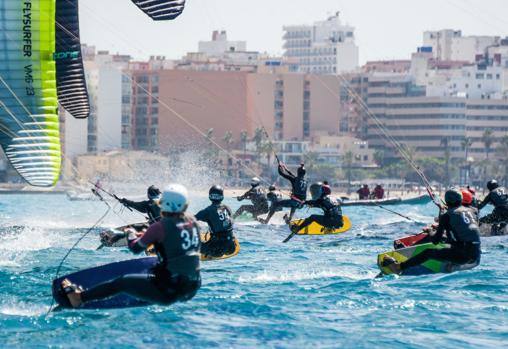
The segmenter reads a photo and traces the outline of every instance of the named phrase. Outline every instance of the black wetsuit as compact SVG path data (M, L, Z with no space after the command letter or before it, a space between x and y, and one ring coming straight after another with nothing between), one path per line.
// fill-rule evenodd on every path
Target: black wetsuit
M206 256L220 257L221 256L233 253L236 247L234 239L233 228L233 221L231 217L231 210L227 205L213 203L213 204L202 210L195 215L196 219L205 222L209 225L211 235L209 240L201 244L201 253Z
M304 202L308 205L313 207L322 209L324 211L324 215L312 215L306 218L298 227L299 230L306 227L312 223L315 222L326 228L330 228L330 229L343 227L343 221L342 210L340 206L340 203L329 195L327 195L316 200L312 200Z
M492 213L485 216L480 219L480 223L486 223L493 224L508 221L508 190L504 187L498 187L490 192L481 203L480 203L478 207L480 210L488 204L494 205L495 207Z
M139 254L145 250L149 244L153 244L160 262L149 274L128 274L81 292L81 300L85 302L110 297L119 293L126 293L136 298L152 303L168 305L178 301L185 301L190 299L194 296L201 285L201 281L199 269L199 252L200 242L198 225L192 216L183 216L179 218L164 218L160 221L150 226L146 233L141 237L129 243L129 247L133 253Z
M138 202L132 201L124 198L120 200L123 204L140 212L148 215L148 220L150 224L160 220L160 208L158 204L153 200L147 200Z
M252 214L255 218L259 215L267 213L269 209L267 197L265 192L260 186L253 187L237 199L240 201L247 199L250 199L252 203L251 205L243 205L234 213L233 218L235 218L246 212Z
M279 175L291 182L292 190L290 199L284 200L279 201L276 206L272 206L269 213L275 212L275 209L283 208L284 207L291 208L290 217L292 217L297 208L302 208L307 196L307 182L304 175L302 176L296 176L283 166L279 166L278 171Z
M437 244L441 242L444 234L446 232L446 242L450 244L450 248L436 249L428 249L400 264L401 270L420 265L430 259L442 261L448 261L459 265L471 263L475 263L479 264L481 255L480 240L480 234L477 217L474 211L470 208L462 207L451 208L445 213L439 217L439 224L436 234L431 237L433 243Z

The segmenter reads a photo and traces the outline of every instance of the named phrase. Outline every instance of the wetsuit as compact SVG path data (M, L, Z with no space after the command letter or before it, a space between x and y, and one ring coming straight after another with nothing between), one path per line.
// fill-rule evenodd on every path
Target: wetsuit
M474 211L470 208L462 207L451 208L445 213L439 217L439 223L436 234L431 237L433 243L437 244L440 243L445 232L447 237L446 242L450 244L450 247L441 249L428 249L400 264L402 270L419 265L430 259L442 261L448 261L452 263L461 265L471 263L479 264L481 255L480 240L480 233L477 219Z
M233 217L235 218L246 212L252 214L255 218L259 215L267 213L269 209L267 197L264 191L260 186L253 187L237 199L241 201L245 199L250 199L253 205L243 205L235 212Z
M343 227L343 221L342 210L338 201L330 196L331 195L327 195L315 200L306 201L305 204L313 207L322 209L324 211L324 215L312 215L308 217L298 226L298 231L306 227L312 223L316 222L322 226L330 229Z
M119 201L128 207L132 208L140 212L148 215L148 219L150 224L151 224L160 220L160 208L158 204L153 200L147 200L138 202L132 201L124 198Z
M178 301L185 301L190 299L194 296L201 285L201 281L199 269L199 250L200 244L199 229L195 220L189 216L183 216L179 218L164 218L150 226L142 237L130 241L129 246L130 250L136 254L143 252L149 245L153 244L160 262L149 274L128 274L81 292L81 300L85 302L110 297L119 293L126 293L136 298L152 303L168 305Z
M480 219L480 223L486 223L493 224L508 221L508 190L504 187L498 187L490 192L485 198L479 205L478 207L480 210L488 204L494 205L495 207L492 213L485 216Z
M209 225L211 235L209 240L201 244L201 253L206 256L220 257L221 256L233 253L236 248L233 231L233 221L231 217L232 210L226 205L213 203L196 214L196 219L205 222Z
M270 215L273 215L276 209L286 207L291 208L289 219L292 218L297 208L301 208L306 200L307 194L307 182L304 175L300 176L296 176L283 166L279 166L278 171L279 175L286 179L290 181L292 188L290 199L284 200L280 200L277 205L270 208Z

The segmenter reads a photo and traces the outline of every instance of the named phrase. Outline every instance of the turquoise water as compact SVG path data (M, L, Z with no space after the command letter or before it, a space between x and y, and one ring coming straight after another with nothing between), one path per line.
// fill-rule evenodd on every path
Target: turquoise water
M203 264L203 287L191 302L165 307L152 307L107 311L60 311L45 317L51 301L50 284L60 260L67 250L105 211L105 204L98 202L72 202L59 195L0 195L0 341L3 347L41 348L50 347L87 348L203 348L207 347L242 348L336 348L346 347L365 348L384 347L425 348L434 347L447 348L508 347L508 237L493 237L482 240L482 264L474 270L458 273L416 277L374 279L378 271L375 263L377 253L390 249L394 238L418 231L437 211L432 205L390 207L416 219L419 223L410 222L377 208L345 208L355 227L345 235L312 238L296 237L287 244L280 243L288 233L287 227L275 225L267 226L244 222L236 225L242 250L236 258ZM62 273L134 257L122 249L94 251L98 244L97 232L93 231L76 249L65 264ZM120 217L111 212L101 225L107 227L140 220L140 215L124 212ZM205 198L194 198L191 211L205 204ZM234 208L238 202L229 201Z

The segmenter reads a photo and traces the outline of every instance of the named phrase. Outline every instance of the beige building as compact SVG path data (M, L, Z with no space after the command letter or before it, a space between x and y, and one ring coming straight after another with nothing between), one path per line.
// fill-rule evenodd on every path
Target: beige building
M80 179L85 180L95 180L99 178L106 178L110 180L126 181L152 177L162 177L169 172L170 163L168 158L156 154L139 151L119 152L121 151L114 151L97 155L82 155L77 157L76 162L76 172Z
M293 73L282 73L283 65L280 70L275 68L264 73L170 70L139 70L130 72L134 81L132 96L132 144L134 149L157 150L165 153L175 149L194 147L201 148L207 146L206 135L210 130L214 140L224 145L223 137L229 131L233 134L234 145L238 146L241 132L246 130L251 139L256 128L264 127L272 140L308 140L315 132L324 132L338 135L341 118L340 97L340 80L335 76L323 76Z

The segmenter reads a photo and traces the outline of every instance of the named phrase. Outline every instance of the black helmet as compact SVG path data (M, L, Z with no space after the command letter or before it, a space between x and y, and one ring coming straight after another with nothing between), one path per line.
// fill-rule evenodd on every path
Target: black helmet
M215 185L211 187L209 191L209 199L213 202L221 202L224 198L224 189L219 185Z
M275 185L270 185L269 187L269 191L275 191L276 189Z
M447 190L445 194L445 201L448 207L457 207L461 205L463 197L461 191L456 189L457 188L452 188L448 190Z
M152 200L155 199L159 198L161 196L161 192L158 188L153 185L151 185L147 190L147 197Z
M499 187L499 186L498 182L494 179L490 180L487 184L487 187L489 191L491 191Z
M303 163L299 166L301 167L298 167L297 171L297 175L298 177L302 177L305 176L306 172L306 170L304 165Z
M318 182L312 184L309 189L313 200L316 200L320 198L322 193L322 188L323 184L322 182Z

